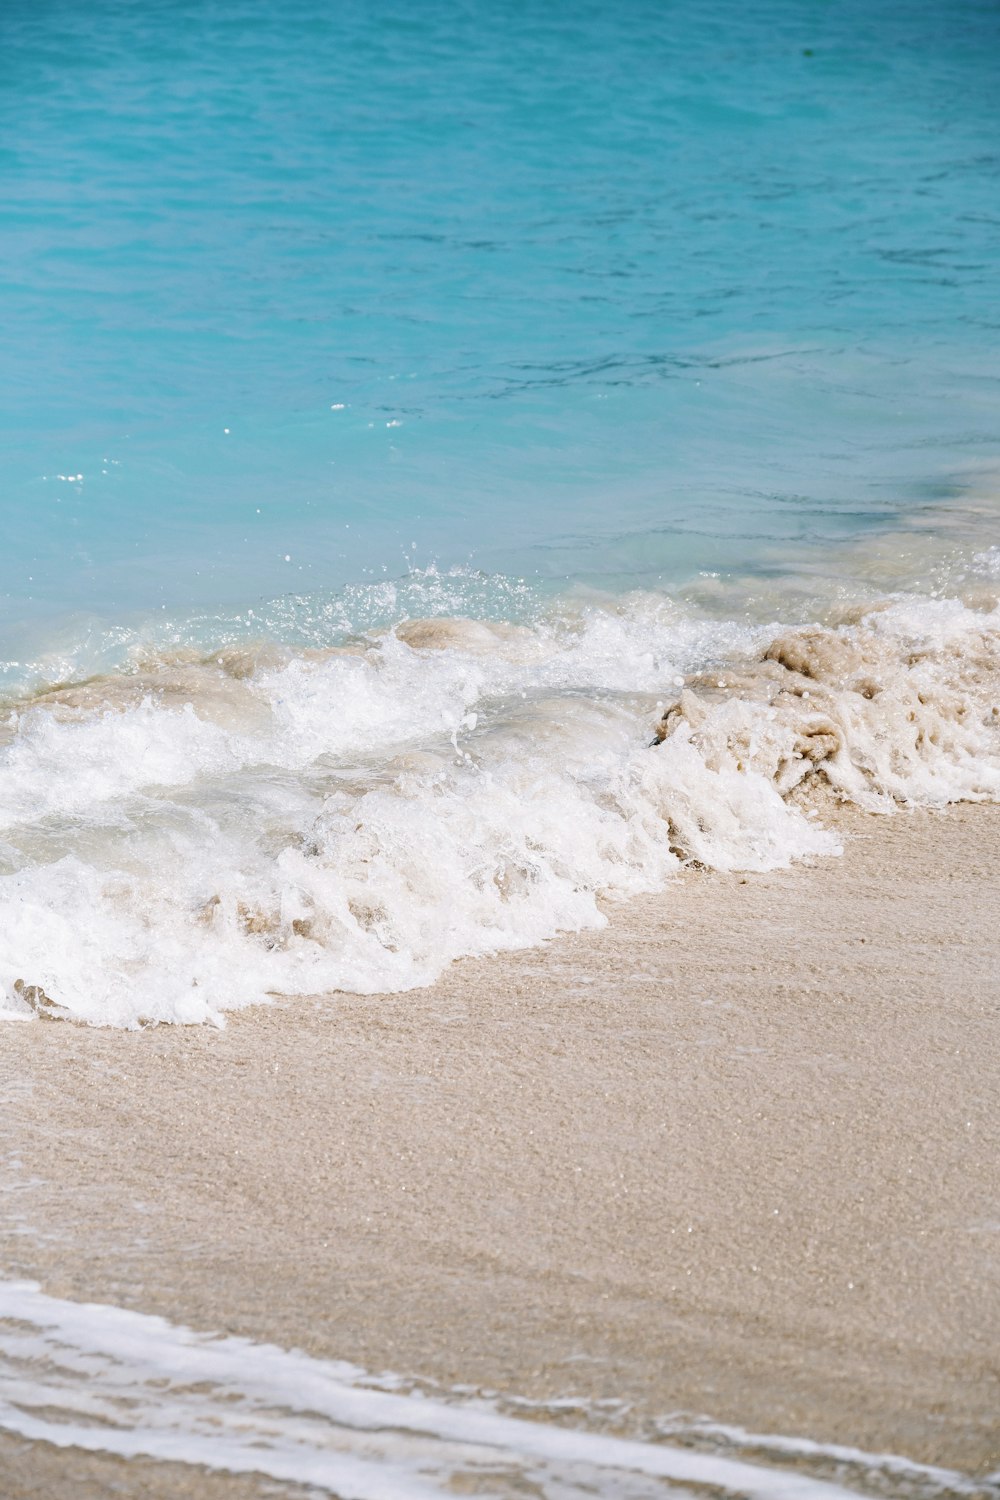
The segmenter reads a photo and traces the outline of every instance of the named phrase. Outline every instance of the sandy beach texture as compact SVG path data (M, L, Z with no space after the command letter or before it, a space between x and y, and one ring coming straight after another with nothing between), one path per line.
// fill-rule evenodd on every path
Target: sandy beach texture
M812 1436L984 1473L1000 1463L1000 807L955 807L942 814L839 815L847 853L804 870L748 877L688 872L663 893L612 909L607 931L562 938L540 951L457 964L434 988L395 996L307 998L235 1015L226 1029L165 1027L131 1034L39 1021L2 1027L2 1273L37 1279L49 1293L156 1312L198 1328L239 1333L449 1385L462 1382L529 1397L627 1398L639 1419L683 1410L764 1432ZM0 1438L4 1498L150 1494L215 1498L298 1494L291 1486L77 1454Z

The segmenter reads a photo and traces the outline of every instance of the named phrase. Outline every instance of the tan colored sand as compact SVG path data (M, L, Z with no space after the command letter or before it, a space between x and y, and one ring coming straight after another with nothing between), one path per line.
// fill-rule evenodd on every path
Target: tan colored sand
M683 1410L763 1430L841 1441L981 1472L1000 1462L1000 808L968 807L889 819L846 815L847 855L806 870L746 878L690 873L662 894L613 911L609 930L563 939L538 952L459 964L433 989L400 996L299 1001L234 1017L224 1033L203 1028L115 1034L38 1021L1 1028L4 1156L0 1252L5 1273L36 1277L54 1295L102 1300L446 1383L470 1383L529 1396L628 1397L641 1415ZM21 1447L21 1471L66 1477L68 1458Z
M281 1483L255 1475L234 1475L206 1470L203 1466L138 1459L125 1460L115 1456L62 1449L46 1443L34 1443L0 1431L0 1494L4 1500L124 1500L246 1500L320 1500L321 1492L314 1487Z

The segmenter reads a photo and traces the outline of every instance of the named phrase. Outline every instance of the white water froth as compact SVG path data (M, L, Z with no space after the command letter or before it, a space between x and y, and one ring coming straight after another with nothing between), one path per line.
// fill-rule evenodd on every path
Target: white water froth
M763 659L778 630L701 620L652 595L526 627L456 620L412 621L339 650L165 658L142 670L51 694L11 713L0 757L0 994L8 1016L50 1014L97 1024L220 1021L224 1011L282 993L399 990L431 982L453 958L539 944L557 932L602 925L601 900L661 888L685 860L724 870L767 870L840 848L807 804L815 781L872 810L1000 796L997 693L1000 614L946 601L899 599L839 628L787 632ZM654 727L666 709L663 744L652 745Z
M129 1457L147 1457L315 1486L344 1500L428 1500L461 1492L501 1498L529 1492L547 1500L575 1500L598 1493L610 1500L642 1500L692 1494L689 1484L756 1500L844 1500L852 1491L801 1470L662 1442L645 1442L506 1415L487 1400L427 1395L390 1376L373 1379L353 1366L239 1338L199 1333L156 1317L103 1305L50 1298L31 1282L0 1282L0 1428L29 1440ZM849 1450L828 1455L850 1465L853 1479L873 1477L884 1494L886 1479L903 1478L911 1483L899 1492L941 1497L986 1491L960 1475ZM825 1454L820 1445L801 1445L821 1467ZM722 1435L730 1449L737 1440L729 1428Z

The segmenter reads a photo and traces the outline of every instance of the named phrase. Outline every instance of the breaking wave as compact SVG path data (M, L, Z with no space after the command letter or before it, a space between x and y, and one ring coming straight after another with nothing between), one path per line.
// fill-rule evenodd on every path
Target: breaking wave
M0 733L0 1005L7 1017L43 1015L114 1026L223 1020L224 1012L281 994L402 990L431 982L453 958L537 945L558 932L603 925L603 902L662 888L686 862L724 870L764 871L840 850L823 818L833 796L874 812L1000 797L1000 613L994 596L962 601L901 595L792 628L715 619L665 597L640 593L623 599L558 605L517 619L416 618L342 637L339 645L232 642L209 654L188 648L133 655L127 670L44 690L13 704Z

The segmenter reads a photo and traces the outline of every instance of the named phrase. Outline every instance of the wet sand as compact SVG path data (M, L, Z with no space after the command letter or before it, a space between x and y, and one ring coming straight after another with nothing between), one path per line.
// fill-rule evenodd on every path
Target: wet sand
M663 893L612 909L608 930L560 939L541 951L460 963L434 988L398 996L309 998L235 1015L224 1032L202 1027L121 1033L40 1021L2 1026L2 1274L35 1278L53 1295L104 1301L446 1384L469 1384L528 1397L627 1398L639 1419L681 1411L768 1432L841 1442L984 1474L1000 1461L1000 808L956 807L943 814L839 815L848 845L844 858L762 877L688 872ZM0 1437L4 1498L109 1493L235 1497L295 1493L276 1484L92 1458Z

